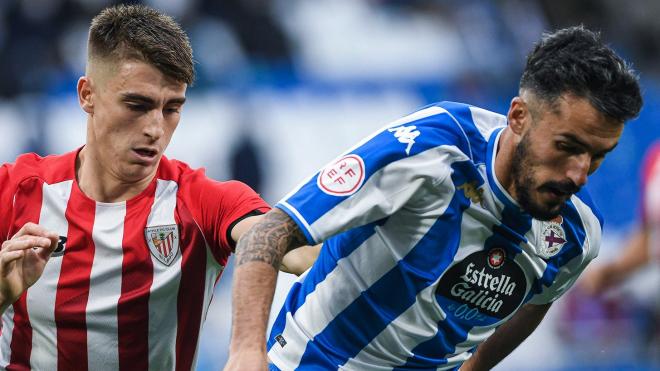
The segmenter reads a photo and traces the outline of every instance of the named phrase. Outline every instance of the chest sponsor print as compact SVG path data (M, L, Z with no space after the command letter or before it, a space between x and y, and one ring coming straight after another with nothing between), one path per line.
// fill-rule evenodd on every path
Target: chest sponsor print
M525 275L522 269L514 260L507 256L505 249L496 247L488 250L484 250L473 253L449 268L439 281L436 296L439 304L450 319L465 325L474 326L486 326L495 324L507 318L520 307L529 289Z

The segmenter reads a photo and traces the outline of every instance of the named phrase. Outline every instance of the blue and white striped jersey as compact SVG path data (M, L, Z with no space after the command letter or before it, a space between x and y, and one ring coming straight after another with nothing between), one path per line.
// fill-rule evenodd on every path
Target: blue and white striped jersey
M311 244L325 241L317 262L293 286L272 328L268 346L270 360L282 370L333 369L356 370L453 369L469 358L474 350L525 303L542 304L555 300L571 286L585 267L597 254L600 243L602 220L585 190L571 197L558 218L548 222L535 220L521 210L495 177L494 162L498 139L506 124L506 117L475 107L457 103L445 102L426 107L389 125L367 138L303 183L277 205L297 222Z

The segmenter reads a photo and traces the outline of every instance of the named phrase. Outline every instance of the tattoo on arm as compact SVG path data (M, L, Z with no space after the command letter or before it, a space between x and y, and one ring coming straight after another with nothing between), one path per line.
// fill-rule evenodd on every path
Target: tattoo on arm
M236 250L236 267L252 261L259 261L267 263L271 265L277 270L283 257L287 252L308 243L303 233L295 222L285 213L278 209L274 209L265 215L263 219L246 233L239 241Z

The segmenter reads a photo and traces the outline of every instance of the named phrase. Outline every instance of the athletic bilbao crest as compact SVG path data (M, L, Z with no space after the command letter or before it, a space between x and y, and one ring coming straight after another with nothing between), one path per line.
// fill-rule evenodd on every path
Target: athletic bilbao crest
M177 225L173 224L174 225L156 226L145 228L145 237L152 255L158 259L162 263L169 266L175 259L179 251L179 235Z

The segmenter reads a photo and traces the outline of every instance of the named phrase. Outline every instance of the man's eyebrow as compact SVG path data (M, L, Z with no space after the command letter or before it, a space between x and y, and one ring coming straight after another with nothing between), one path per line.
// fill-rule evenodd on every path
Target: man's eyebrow
M143 94L131 93L123 93L121 96L123 101L132 101L146 104L153 105L155 104L155 100L147 96L141 95Z
M146 104L151 105L155 105L156 101L149 97L141 94L135 93L123 93L121 96L123 101L132 101ZM167 100L167 104L184 104L186 100L186 97L178 97Z
M569 133L565 133L561 134L561 136L568 140L589 151L592 151L592 147L587 144L574 135ZM612 146L598 153L603 155L608 153L615 149L618 144L618 142Z

